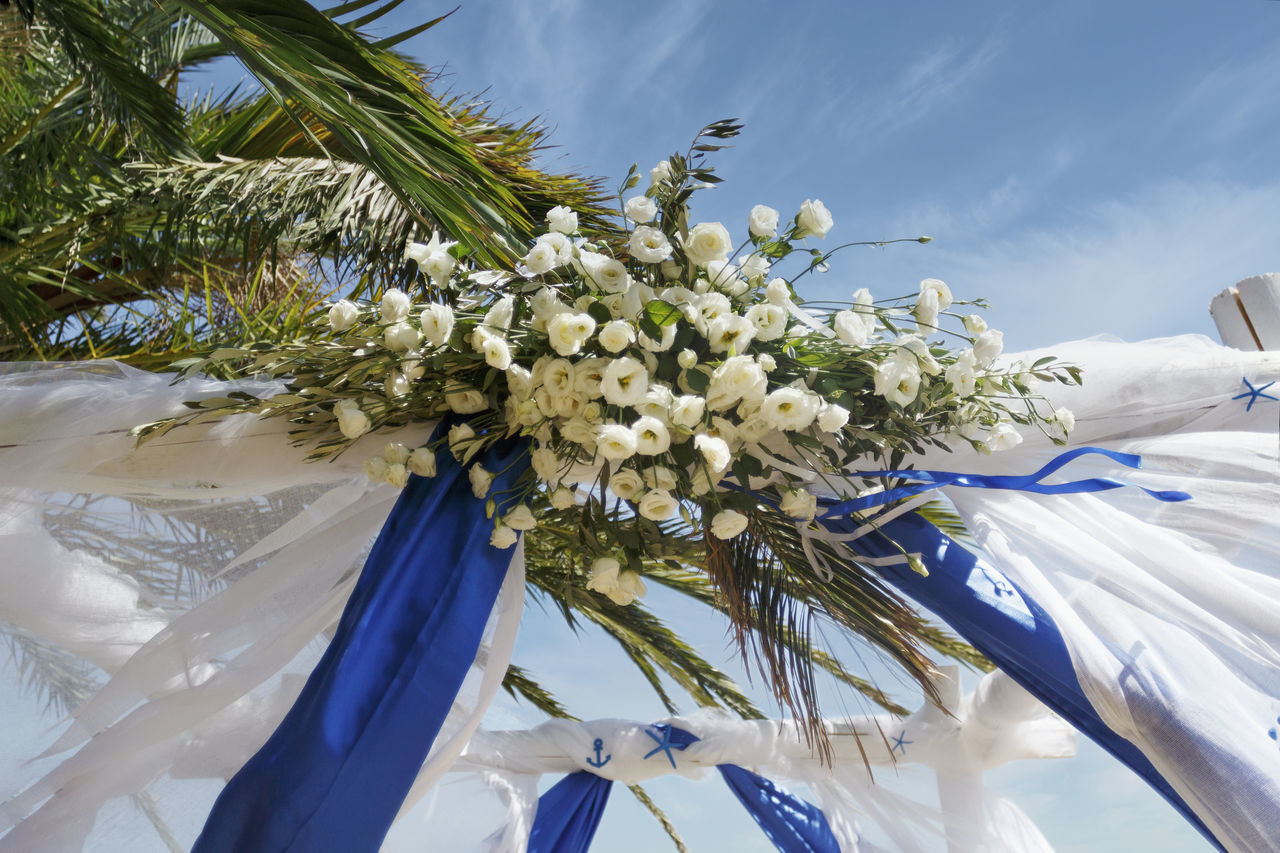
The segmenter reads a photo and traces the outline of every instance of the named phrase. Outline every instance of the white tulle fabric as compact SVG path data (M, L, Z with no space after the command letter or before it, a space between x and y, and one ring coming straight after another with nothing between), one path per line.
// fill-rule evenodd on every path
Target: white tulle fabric
M980 548L1049 613L1062 632L1082 687L1101 718L1117 733L1137 745L1229 850L1272 851L1280 848L1280 554L1280 403L1262 397L1250 400L1244 379L1280 397L1280 354L1237 352L1196 336L1132 344L1090 339L1045 350L1085 367L1083 388L1044 387L1056 404L1070 407L1077 419L1070 446L1089 445L1142 455L1143 471L1129 471L1101 457L1084 457L1060 472L1060 479L1110 475L1152 488L1187 491L1192 501L1163 504L1134 489L1054 497L979 489L947 488ZM911 459L915 467L988 474L1029 474L1060 452L1046 437L1026 431L1018 448L983 457L965 449Z
M296 696L355 582L362 561L399 493L370 483L358 466L389 439L418 444L430 433L429 425L364 440L334 462L313 463L288 443L287 424L245 417L178 430L137 449L129 428L184 410L181 401L245 390L267 392L271 387L201 381L180 383L110 362L73 365L8 365L0 377L0 617L24 648L14 655L29 666L42 659L62 666L71 655L97 668L80 675L80 703L66 722L49 712L50 737L5 757L0 776L11 797L0 809L0 851L134 849L130 845L159 836L171 847L188 847L221 784L265 741ZM423 771L422 785L439 776L461 751L499 685L510 657L523 601L523 560L517 548L480 652ZM93 828L105 802L128 795L143 809L126 809ZM211 780L176 789L178 779Z
M946 711L930 704L908 717L866 716L827 723L834 751L830 765L817 758L799 728L788 722L739 720L709 712L661 721L689 731L701 739L682 751L672 751L676 767L655 746L651 724L612 719L588 721L553 720L531 730L479 732L455 766L454 772L476 774L486 781L506 808L505 825L488 839L490 853L523 853L537 809L539 777L583 770L628 785L673 773L701 780L718 764L737 764L774 780L809 786L844 852L875 850L867 836L878 837L904 853L937 849L966 850L1051 851L1051 847L1020 808L981 785L983 771L1013 760L1071 757L1075 752L1075 732L1000 672L985 677L975 692L961 699L955 669L949 669L937 685ZM936 777L926 800L913 790L925 773Z

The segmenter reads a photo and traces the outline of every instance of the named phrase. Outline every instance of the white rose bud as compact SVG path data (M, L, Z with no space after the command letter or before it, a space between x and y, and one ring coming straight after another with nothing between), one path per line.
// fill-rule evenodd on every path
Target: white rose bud
M388 465L386 476L386 481L390 484L398 488L404 488L408 483L409 477L409 473L405 465L398 463L393 463Z
M874 314L851 310L838 311L834 319L834 329L839 340L843 343L850 346L863 346L867 343L876 321Z
M491 487L494 475L486 470L478 464L474 464L469 470L469 478L474 496L478 499L484 499Z
M684 369L688 369L693 367L698 363L697 354L692 350L688 349L684 349L677 355L677 361L680 367Z
M757 362L762 370L766 373L769 373L776 369L776 360L770 353L762 353L757 356Z
M537 241L521 261L532 275L542 275L554 269L559 263L559 257L554 247L548 241Z
M790 300L790 288L786 280L780 277L777 277L770 280L766 287L766 296L769 303L780 306L786 306Z
M328 314L328 319L332 330L336 332L342 332L352 327L358 319L360 312L356 304L348 300L341 300L330 307Z
M984 443L988 450L995 452L1010 449L1021 443L1022 437L1013 425L1007 422L1001 421L991 427Z
M733 538L741 534L747 528L748 520L746 516L736 510L728 509L715 514L711 522L711 532L714 537L724 540Z
M932 292L937 294L938 304L938 309L944 311L950 307L953 301L952 293L947 285L941 280L934 278L926 278L920 282L920 289L921 293Z
M426 448L416 448L410 454L406 465L411 472L419 476L430 478L437 475L436 457L434 452Z
M976 336L987 330L988 326L986 321L980 314L971 314L964 317L963 322L966 331L971 335Z
M788 490L783 493L779 508L787 515L798 520L812 521L816 514L817 504L817 497L804 490L797 489L795 490Z
M829 212L820 200L806 200L802 205L800 210L796 217L796 223L798 227L796 236L801 238L812 235L824 239L833 225L833 218Z
M650 170L651 183L655 184L670 183L673 178L673 170L668 160L662 160Z
M389 465L383 456L375 456L367 458L363 464L363 471L370 480L376 483L381 483L386 481L386 477Z
M355 401L348 399L340 400L335 406L334 413L338 419L339 429L347 439L355 439L367 432L371 427L370 419L359 408Z
M913 356L889 358L878 366L875 373L875 392L890 401L905 407L916 399L921 379L919 363Z
M578 353L582 346L595 330L596 322L589 314L565 312L550 318L547 322L547 333L552 347L560 356L568 356Z
M701 422L705 411L706 400L700 396L690 395L683 395L676 399L670 409L670 419L673 424L691 429Z
M626 201L624 208L626 215L636 223L641 224L650 222L656 217L658 210L656 203L650 198L646 196L636 196Z
M788 313L783 307L770 303L764 303L750 306L745 316L756 328L755 339L762 341L772 341L782 336L786 330Z
M834 433L842 429L847 425L850 414L848 410L837 404L825 403L819 411L817 420L820 429L826 432Z
M480 351L484 354L487 365L497 370L506 371L511 365L511 353L509 343L502 337L495 334L484 337Z
M400 442L388 442L384 448L383 456L389 464L406 464L410 455L410 450L407 446Z
M552 230L566 235L575 233L579 228L578 215L571 208L564 206L555 206L547 213L546 218Z
M394 352L405 352L415 348L421 343L421 333L409 323L398 322L386 327L384 331L384 343L386 347Z
M451 411L460 414L471 414L483 411L488 408L488 402L484 394L475 389L463 389L445 394L445 401Z
M727 442L722 438L705 434L698 434L694 440L696 449L702 454L712 474L719 474L729 467L732 460L732 456Z
M506 549L515 545L518 540L518 533L507 525L499 523L495 528L491 536L490 541L491 546L500 549Z
M455 457L460 459L462 455L463 445L468 443L475 438L476 434L472 428L467 424L456 424L448 431L447 441L451 451Z
M615 320L606 324L597 335L600 345L610 352L618 353L624 350L636 340L635 332L627 322L620 320Z
M565 487L561 487L554 490L550 496L550 501L553 507L558 510L564 510L574 506L576 502L573 491Z
M407 317L411 306L411 298L404 292L395 287L385 292L380 303L380 315L382 323L398 323Z
M638 505L639 514L643 517L653 521L662 521L670 518L678 512L680 502L666 490L652 490L645 493Z

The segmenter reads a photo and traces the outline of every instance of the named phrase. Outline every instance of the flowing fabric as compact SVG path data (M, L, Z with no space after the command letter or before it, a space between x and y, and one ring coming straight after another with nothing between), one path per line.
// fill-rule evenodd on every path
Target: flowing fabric
M613 784L612 780L579 770L565 777L540 798L536 817L529 835L528 853L586 853L602 818Z
M193 850L199 853L378 850L450 710L478 648L510 559L508 552L490 546L484 503L475 499L465 469L445 450L438 455L436 478L412 477L379 535L328 648L287 716L260 751L233 777L220 796ZM483 464L497 473L493 486L499 492L509 488L523 469L524 446L513 442L504 453L485 456Z

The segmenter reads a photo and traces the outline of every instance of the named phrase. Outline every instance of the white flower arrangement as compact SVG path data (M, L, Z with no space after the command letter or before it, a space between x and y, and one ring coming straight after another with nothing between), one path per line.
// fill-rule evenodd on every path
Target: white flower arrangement
M1017 426L1037 427L1061 442L1074 423L1068 410L1044 411L1032 388L1035 380L1079 382L1077 370L1048 360L1007 370L997 365L1004 338L977 314L961 315L949 288L940 279L924 279L917 297L877 301L862 288L842 307L807 307L798 294L802 276L825 270L832 253L798 246L801 240L826 238L836 225L820 200L808 200L787 224L773 208L757 204L737 229L717 221L687 225L692 192L713 178L710 168L678 155L653 167L649 189L624 201L614 229L583 229L576 211L560 206L546 212L547 229L510 270L477 268L457 244L434 237L404 250L418 271L413 287L387 290L377 304L340 300L319 314L311 339L272 348L224 349L185 367L194 372L212 360L246 364L246 371L284 377L288 393L203 406L200 413L252 411L291 418L319 457L336 453L370 430L451 417L453 426L426 447L392 445L364 465L369 477L403 487L410 475L435 476L435 451L446 448L467 465L476 499L488 500L495 547L508 547L541 520L530 507L576 517L583 555L596 555L588 587L625 604L644 594L640 556L663 553L666 525L674 520L702 531L709 545L750 535L755 523L812 523L819 505L795 467L821 474L893 469L906 453L958 436L981 452L996 452L1022 441ZM513 492L489 495L494 475L471 461L489 445L519 435L528 439L531 465ZM780 269L797 258L808 260L788 277ZM163 422L139 428L143 437L173 424ZM639 185L633 166L620 195ZM622 501L622 512L603 513L606 501Z

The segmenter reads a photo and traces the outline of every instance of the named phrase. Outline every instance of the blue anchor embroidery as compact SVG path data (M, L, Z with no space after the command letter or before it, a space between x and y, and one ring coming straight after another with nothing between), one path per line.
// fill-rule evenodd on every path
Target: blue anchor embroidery
M1252 405L1263 398L1275 401L1280 400L1278 397L1264 393L1269 388L1275 384L1275 380L1257 388L1246 378L1242 380L1249 390L1232 398L1234 400L1239 400L1248 397L1249 401L1246 407L1246 412L1251 411Z
M586 762L593 767L600 768L607 764L611 759L611 754L601 758L601 754L604 746L602 738L596 738L593 743L594 757L587 757Z
M893 738L893 746L891 749L891 753L895 751L901 750L901 754L905 756L905 745L912 744L914 741L905 740L905 729L898 734L898 735Z
M660 752L665 752L674 770L677 766L671 750L676 749L683 750L687 748L687 744L672 744L670 726L665 724L656 724L650 728L660 731L662 736L660 737L647 727L645 731L658 745L643 757L647 759Z
M1280 741L1280 730L1278 730L1277 726L1273 726L1267 730L1268 736L1274 741ZM1276 720L1277 724L1280 724L1280 716Z

